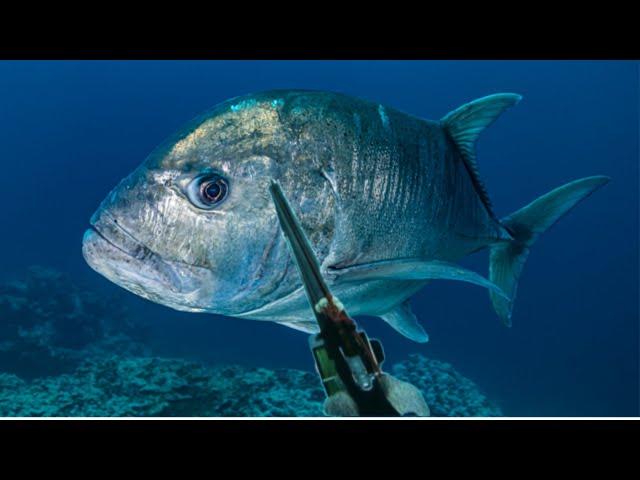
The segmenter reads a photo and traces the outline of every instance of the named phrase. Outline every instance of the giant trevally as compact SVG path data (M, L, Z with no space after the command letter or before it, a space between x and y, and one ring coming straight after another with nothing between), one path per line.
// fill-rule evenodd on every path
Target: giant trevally
M335 93L289 90L254 94L226 101L197 118L163 143L107 196L93 216L83 241L83 254L90 266L113 282L145 298L179 310L219 314L234 317L277 322L304 331L314 331L317 327L281 231L268 189L272 179L277 180L293 206L315 250L331 289L353 315L379 316L401 333L416 341L427 341L427 335L411 311L408 299L432 279L460 280L488 287L496 313L509 326L518 279L535 239L589 194L608 181L608 177L596 176L576 180L552 191L502 220L495 215L476 163L475 144L481 132L522 97L509 93L494 94L468 103L436 121L423 120L383 105ZM490 253L489 280L454 263L461 258L486 247Z

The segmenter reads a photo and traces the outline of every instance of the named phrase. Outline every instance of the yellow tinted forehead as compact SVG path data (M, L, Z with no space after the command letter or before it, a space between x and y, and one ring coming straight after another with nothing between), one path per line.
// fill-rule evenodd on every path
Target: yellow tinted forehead
M162 148L159 157L155 158L160 168L187 169L195 164L206 163L219 156L244 152L250 154L257 154L269 147L283 140L282 127L278 111L284 103L281 99L246 99L226 102L200 117L187 126Z

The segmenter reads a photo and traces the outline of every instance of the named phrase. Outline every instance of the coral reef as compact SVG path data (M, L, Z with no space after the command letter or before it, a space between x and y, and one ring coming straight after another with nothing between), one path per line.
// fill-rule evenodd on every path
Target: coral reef
M12 282L0 285L0 370L29 378L46 375L52 375L72 371L84 357L93 353L129 350L140 352L144 349L142 343L146 335L145 328L139 324L132 322L121 302L77 287L63 274L51 269L36 266L29 268L25 280Z
M274 370L236 366L220 366L206 367L197 363L174 359L111 356L104 358L97 357L84 361L74 373L26 382L13 375L0 375L0 416L269 416L322 416L323 393L316 374L288 369ZM500 410L491 404L472 382L458 374L449 364L415 355L407 361L394 366L393 374L404 380L411 381L422 390L434 416L501 416Z
M321 407L324 396L314 374L292 370L272 370L234 366L208 367L184 360L137 357L128 358L114 356L107 358L94 358L86 361L73 373L26 382L13 375L0 374L0 415L7 416L322 416Z
M290 369L269 369L235 365L205 365L186 360L154 357L144 344L146 329L131 319L119 302L79 288L63 275L50 269L33 267L24 281L0 285L0 416L322 416L323 391L316 374ZM493 416L502 414L472 382L458 373L450 364L413 354L405 361L388 368L398 378L412 383L422 390L434 416Z
M413 384L422 391L433 416L475 416L490 417L503 415L501 409L487 398L480 390L476 384L456 371L451 364L441 361L429 359L417 354L413 354L405 361L394 365L390 371L395 377Z

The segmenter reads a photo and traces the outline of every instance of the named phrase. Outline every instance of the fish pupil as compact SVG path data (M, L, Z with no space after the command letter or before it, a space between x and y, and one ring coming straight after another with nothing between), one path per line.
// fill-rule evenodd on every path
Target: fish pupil
M205 181L202 185L201 190L203 199L210 204L214 204L219 202L223 200L226 195L226 191L227 189L226 184L222 178L216 178L218 179Z

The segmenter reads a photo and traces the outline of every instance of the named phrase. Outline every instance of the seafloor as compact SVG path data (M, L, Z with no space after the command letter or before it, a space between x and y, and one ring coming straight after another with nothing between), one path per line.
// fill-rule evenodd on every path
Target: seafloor
M47 268L31 267L23 280L0 284L0 416L322 416L323 392L315 373L290 369L271 369L233 365L207 365L182 359L158 357L148 345L148 332L122 308L97 293L77 287L65 275ZM433 416L501 416L501 409L486 397L472 381L459 374L450 364L412 354L407 359L388 368L392 374L417 386L424 394Z

